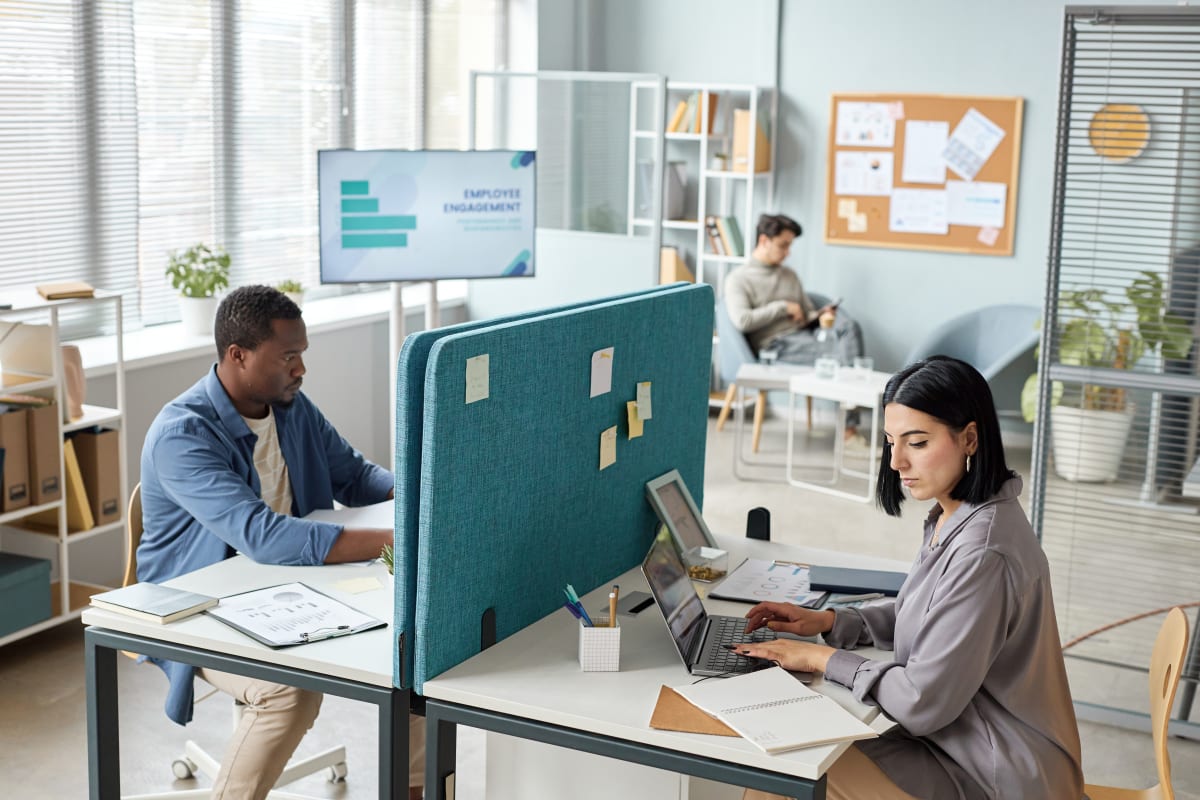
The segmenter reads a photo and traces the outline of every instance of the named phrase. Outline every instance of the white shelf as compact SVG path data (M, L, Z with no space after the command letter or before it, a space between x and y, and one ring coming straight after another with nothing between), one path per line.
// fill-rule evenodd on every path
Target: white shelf
M114 531L123 531L125 526L124 518L116 521L95 526L87 531L81 531L68 533L68 540L73 543L91 538Z
M27 393L54 389L58 382L51 376L42 375L9 370L4 370L3 384L0 388L0 393Z
M96 426L116 426L120 424L123 418L121 410L98 406L83 404L83 416L79 419L63 425L62 429L64 433L87 429Z
M714 254L710 253L702 253L703 260L717 263L738 264L745 262L747 257L735 255L736 256Z
M63 500L57 500L52 502L34 506L28 506L12 511L0 514L0 524L6 524L20 520L31 515L45 511L56 509L62 505Z
M713 170L707 169L702 171L703 176L706 178L730 180L765 179L770 176L770 172L762 172L750 173L743 171Z
M663 220L662 227L668 229L689 230L694 231L700 229L700 223L696 220Z

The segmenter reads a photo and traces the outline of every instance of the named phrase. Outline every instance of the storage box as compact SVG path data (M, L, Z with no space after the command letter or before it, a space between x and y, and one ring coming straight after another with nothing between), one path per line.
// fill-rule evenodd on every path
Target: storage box
M62 496L61 468L58 437L58 408L55 403L45 406L27 409L27 425L30 491L32 505L39 505L59 500Z
M684 553L683 559L686 565L689 577L694 580L705 582L711 582L723 578L728 570L728 556L727 551L721 549L706 547L696 547Z
M620 656L620 628L619 623L614 627L607 627L608 619L599 617L594 620L596 626L587 626L580 620L579 627L579 662L582 671L618 671Z
M50 562L46 560L5 553L0 553L0 636L4 636L28 626L49 618L51 613Z
M733 172L747 172L749 163L751 115L749 109L734 109L733 146ZM767 136L760 125L754 125L755 142L754 173L769 171L771 165L770 144Z
M0 511L7 512L28 506L30 502L28 460L28 444L27 413L25 409L8 406L0 406L0 446L4 451L2 492L0 492Z
M114 430L103 430L98 432L84 431L77 434L72 439L78 460L89 504L95 525L103 525L121 520L120 473L118 447L118 433Z

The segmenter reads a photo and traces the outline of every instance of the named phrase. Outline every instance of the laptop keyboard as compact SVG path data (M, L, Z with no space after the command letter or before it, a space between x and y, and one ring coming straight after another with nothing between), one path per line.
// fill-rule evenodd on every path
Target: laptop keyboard
M762 642L777 639L775 632L767 628L760 628L749 634L745 633L745 619L725 616L710 617L710 626L708 650L704 660L707 668L724 672L749 672L760 667L756 660L740 656L731 651L726 650L720 645L744 642Z

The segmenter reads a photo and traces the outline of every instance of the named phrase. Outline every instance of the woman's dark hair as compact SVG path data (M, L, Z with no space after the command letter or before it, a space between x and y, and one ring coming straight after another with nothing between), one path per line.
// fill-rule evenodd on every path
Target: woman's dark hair
M882 396L883 407L896 403L932 416L956 432L962 431L972 420L976 423L978 438L977 448L971 459L971 468L951 491L951 498L974 504L982 503L996 494L1004 482L1015 475L1006 465L994 401L987 380L971 365L952 357L937 355L911 364L895 374L887 383ZM876 503L890 516L899 516L904 497L899 474L890 466L892 446L885 441L876 487Z
M237 344L252 351L272 337L272 321L276 319L292 320L301 318L301 309L283 293L264 284L238 287L222 300L217 310L214 323L215 339L219 361L223 361L226 352L231 344Z
M786 231L790 231L797 238L801 236L802 232L800 224L789 217L781 215L762 214L758 220L756 232L756 242L765 235L768 239L773 239Z

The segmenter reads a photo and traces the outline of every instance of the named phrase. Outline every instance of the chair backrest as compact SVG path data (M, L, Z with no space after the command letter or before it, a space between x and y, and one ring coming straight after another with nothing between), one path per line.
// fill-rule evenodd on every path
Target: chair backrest
M122 585L127 586L137 582L137 570L136 553L143 531L143 522L142 507L140 499L140 481L132 490L127 509L126 520L126 548L125 571Z
M1021 305L995 305L977 309L949 320L936 328L910 350L905 360L906 364L937 354L955 357L973 365L989 381L1001 372L1004 368L1036 345L1039 338L1037 323L1041 312L1037 307Z
M743 333L735 328L723 301L718 301L716 305L716 319L719 342L718 346L720 373L723 383L735 383L737 370L743 364L756 362L757 358Z
M1149 675L1150 709L1156 764L1160 782L1160 789L1162 800L1173 800L1174 794L1172 787L1170 761L1167 749L1167 733L1175 696L1189 640L1188 621L1183 611L1176 606L1170 610L1159 631L1152 654Z

